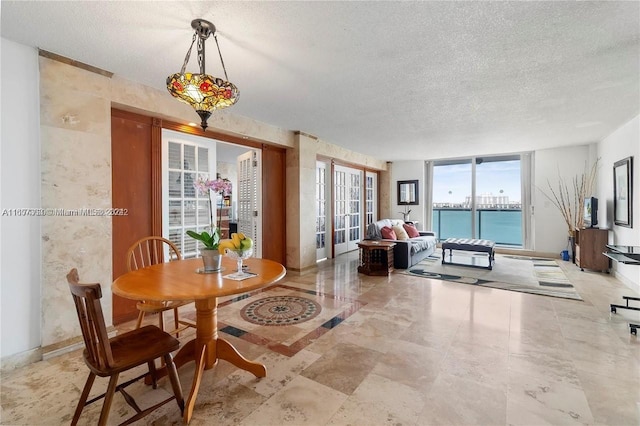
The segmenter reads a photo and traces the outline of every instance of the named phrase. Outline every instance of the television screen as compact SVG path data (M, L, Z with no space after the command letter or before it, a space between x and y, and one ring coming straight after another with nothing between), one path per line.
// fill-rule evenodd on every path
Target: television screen
M596 226L598 222L597 219L598 202L597 198L593 197L589 197L584 199L584 227L588 227L591 228Z

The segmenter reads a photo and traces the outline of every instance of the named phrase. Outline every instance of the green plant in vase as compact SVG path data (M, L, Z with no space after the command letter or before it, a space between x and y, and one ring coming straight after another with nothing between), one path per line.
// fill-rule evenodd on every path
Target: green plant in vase
M212 233L205 231L199 233L189 230L185 233L190 237L195 239L201 242L207 250L218 250L220 239L220 229L216 227Z
M225 194L230 193L231 189L230 182L220 179L212 180L199 177L194 184L199 194L208 196L208 206L210 221L209 230L205 230L201 232L196 232L191 230L185 231L188 236L202 243L204 248L201 252L205 267L205 271L207 272L220 270L221 257L218 251L221 237L219 223L217 227L214 225L211 192Z

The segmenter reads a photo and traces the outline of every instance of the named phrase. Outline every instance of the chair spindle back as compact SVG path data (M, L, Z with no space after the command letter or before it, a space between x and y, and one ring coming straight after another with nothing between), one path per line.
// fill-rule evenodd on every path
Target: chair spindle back
M98 368L107 368L113 365L113 358L109 341L100 300L102 296L101 289L99 284L79 284L79 275L77 269L73 268L67 276L67 279L73 298L88 356L88 361Z
M129 249L127 255L127 270L131 271L164 262L165 252L165 247L168 247L169 261L178 260L182 258L178 249L173 242L161 237L152 236L143 238L134 243Z

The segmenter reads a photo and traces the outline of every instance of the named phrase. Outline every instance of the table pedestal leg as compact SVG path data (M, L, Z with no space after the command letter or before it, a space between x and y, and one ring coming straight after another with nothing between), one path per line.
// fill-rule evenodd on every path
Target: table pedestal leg
M202 349L199 359L196 360L196 368L194 374L191 390L189 395L185 403L184 415L183 418L185 423L189 423L193 414L196 399L199 389L203 373L205 368L205 364L206 352L207 350L205 345Z
M179 366L191 361L196 361L196 367L190 393L185 403L184 422L189 423L193 414L195 403L204 371L213 368L217 363L219 358L225 360L240 368L250 372L257 377L266 377L266 367L261 364L247 360L228 342L218 337L217 328L217 299L212 299L196 301L196 338L185 344L175 356L174 363Z
M225 340L221 339L217 339L217 358L222 359L231 363L237 367L249 372L259 378L266 377L266 367L262 364L248 360L241 355L234 346Z
M174 357L174 363L177 369L184 365L188 363L196 360L195 351L195 340L191 340L182 346L179 350Z

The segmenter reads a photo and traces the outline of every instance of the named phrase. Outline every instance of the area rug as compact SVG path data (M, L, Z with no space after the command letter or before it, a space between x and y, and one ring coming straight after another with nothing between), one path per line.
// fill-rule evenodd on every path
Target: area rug
M410 275L479 286L577 300L583 300L566 276L556 260L552 259L509 255L496 255L495 263L492 270L477 267L441 264L441 257L434 254L404 272ZM486 254L476 254L468 252L454 252L452 262L467 265L478 265L487 266Z

